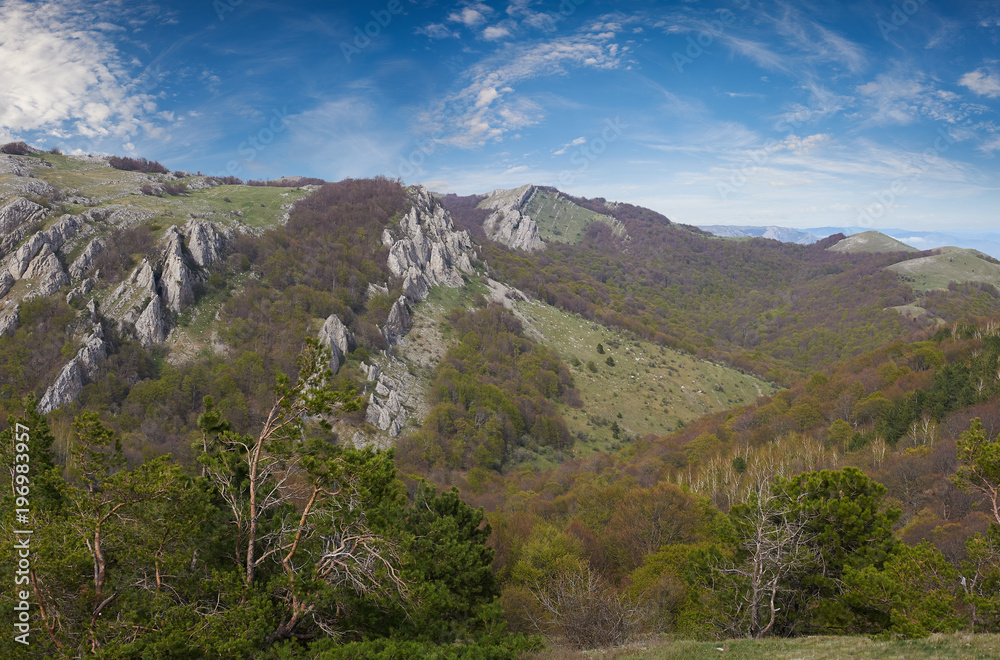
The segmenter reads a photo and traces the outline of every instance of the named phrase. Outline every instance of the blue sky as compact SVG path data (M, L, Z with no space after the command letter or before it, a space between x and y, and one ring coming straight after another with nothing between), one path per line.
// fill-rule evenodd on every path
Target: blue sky
M569 193L644 204L678 221L694 224L891 227L928 231L996 229L1000 221L1000 7L996 2L875 1L855 2L605 2L601 0L514 0L448 3L395 0L327 3L220 0L158 3L0 0L0 140L23 139L35 145L73 151L147 156L175 169L262 179L297 174L333 180L382 174L462 195L529 183L553 185Z

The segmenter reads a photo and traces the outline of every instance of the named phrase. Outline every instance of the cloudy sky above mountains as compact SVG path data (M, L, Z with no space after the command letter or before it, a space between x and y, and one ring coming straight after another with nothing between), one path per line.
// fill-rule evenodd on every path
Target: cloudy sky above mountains
M994 229L1000 224L1000 10L995 1L944 3L930 0L831 2L616 2L597 0L513 0L461 3L388 0L331 3L218 0L158 3L0 0L0 140L23 139L37 146L154 158L172 168L260 179L299 174L334 180L383 174L461 195L528 183L552 185L571 193L641 203L688 224L899 227L917 230Z

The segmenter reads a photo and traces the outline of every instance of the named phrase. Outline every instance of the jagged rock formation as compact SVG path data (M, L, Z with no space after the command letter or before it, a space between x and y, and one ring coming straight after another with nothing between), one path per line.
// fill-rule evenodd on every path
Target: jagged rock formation
M112 292L105 297L103 308L109 317L114 319L123 330L134 329L135 334L144 346L163 342L169 334L172 316L181 312L195 301L193 286L197 278L205 274L195 272L220 262L225 244L233 235L230 230L220 229L211 223L193 218L181 229L173 225L164 232L164 244L156 267L146 259Z
M179 313L194 301L194 295L192 282L193 278L190 270L185 262L183 251L183 236L176 226L172 226L165 232L166 244L163 254L164 262L160 282L163 289L163 297L166 307L174 313Z
M54 409L77 400L85 382L96 378L99 363L107 359L107 348L104 338L103 329L100 324L96 324L91 333L84 340L84 344L75 356L63 368L52 385L47 389L38 406L39 413L46 414Z
M148 259L144 259L125 280L107 296L102 307L107 316L116 320L120 328L127 331L130 327L134 328L140 343L145 346L161 342L166 338L167 324L157 289L155 275Z
M16 330L19 319L19 305L14 305L5 309L0 309L0 336L12 334Z
M68 274L74 280L80 280L90 270L97 256L105 247L105 240L99 237L92 240L83 251L68 268Z
M12 200L0 207L0 256L7 253L24 238L32 223L42 219L47 213L47 209L29 200L20 197L16 197Z
M391 307L385 326L382 329L382 333L386 340L390 344L396 344L405 335L412 325L412 316L405 296L401 296Z
M521 211L535 192L535 187L529 184L515 189L500 189L492 191L478 206L495 210L484 222L483 227L486 234L490 239L504 244L510 247L531 252L543 249L544 244L539 235L538 227L535 221Z
M15 281L13 277L7 270L0 272L0 299L6 296L12 287Z
M369 381L375 382L375 389L370 395L366 415L366 420L382 431L387 431L390 437L397 437L402 429L407 418L407 412L403 405L402 386L397 380L385 374L375 365L368 365L361 363L361 370L366 373Z
M463 286L462 274L471 274L473 270L470 257L474 252L471 239L466 231L456 231L452 219L445 209L423 188L417 188L413 196L414 205L400 223L401 238L396 239L388 229L384 230L382 241L389 248L388 267L395 276L404 278L403 289L409 299L415 302L424 299L432 286L439 285L454 287Z
M34 280L34 285L29 293L24 296L24 300L50 295L69 283L69 277L63 269L60 261L48 243L42 243L41 249L28 266L22 275L22 279Z
M319 339L320 343L331 350L330 368L335 375L345 355L349 352L354 340L350 332L335 314L327 318L319 333Z
M233 238L233 231L226 228L220 228L210 222L192 218L184 225L183 232L186 238L186 246L194 262L202 268L207 268L221 261L221 255L226 242Z

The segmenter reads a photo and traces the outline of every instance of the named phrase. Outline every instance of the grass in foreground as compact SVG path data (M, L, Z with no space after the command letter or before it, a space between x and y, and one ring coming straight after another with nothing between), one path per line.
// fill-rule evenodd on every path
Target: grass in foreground
M1000 635L957 633L952 635L936 634L925 639L909 640L873 640L867 637L855 636L808 637L795 639L733 640L705 642L661 638L633 644L615 649L587 651L579 651L557 648L528 656L533 660L565 660L647 658L651 660L700 660L730 658L745 660L935 660L958 659L967 660L1000 658Z

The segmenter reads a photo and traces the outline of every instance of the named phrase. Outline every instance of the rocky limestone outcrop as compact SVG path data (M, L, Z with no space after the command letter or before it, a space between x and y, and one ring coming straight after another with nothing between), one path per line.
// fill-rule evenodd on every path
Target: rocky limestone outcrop
M34 280L30 292L24 296L25 300L51 295L70 282L69 278L63 268L59 259L47 243L43 243L41 248L22 275L22 279Z
M354 341L351 333L336 315L332 314L325 321L319 333L318 338L322 345L328 348L331 352L330 368L335 375Z
M66 298L67 304L72 304L75 299L82 298L88 295L93 290L96 283L95 278L85 278L75 287L68 292ZM87 305L96 305L95 301L92 298Z
M401 297L395 302L390 310L386 323L382 329L382 333L386 340L390 344L396 344L406 333L412 325L412 315L405 295Z
M486 234L490 239L504 244L512 248L525 250L529 252L544 249L544 244L539 235L537 223L521 210L535 192L535 187L529 184L518 188L509 190L503 189L494 190L480 203L480 207L495 211L484 221L483 227Z
M0 207L0 256L6 254L21 241L29 230L32 223L42 219L47 213L47 209L29 200L17 197Z
M74 280L80 280L90 270L99 253L104 249L106 244L103 238L97 237L92 240L78 257L73 262L68 269L69 276Z
M54 382L46 391L38 405L39 412L46 414L59 407L77 401L85 383L96 378L99 364L107 359L107 348L104 338L103 328L97 323L91 332L84 340L83 345L74 357L62 369Z
M87 214L79 215L67 215L60 216L58 221L42 233L47 243L51 246L53 250L58 250L61 248L89 222L93 221L91 216Z
M375 381L374 391L370 395L366 415L366 420L380 430L387 431L390 437L395 437L399 435L406 421L407 416L402 393L403 389L399 381L385 374L375 365L369 365L362 363L361 368L368 376L369 381Z
M105 298L102 308L106 316L115 320L123 331L134 329L141 344L145 346L164 341L167 330L167 323L164 310L160 302L155 275L151 265L147 259L143 260L121 284Z
M7 269L11 276L16 280L21 279L32 261L46 243L44 236L40 231L32 236L14 252L9 259Z
M464 284L462 276L473 272L470 256L474 256L473 242L466 231L456 231L450 215L425 189L418 187L413 195L413 205L400 224L401 236L397 238L387 229L383 232L382 242L389 248L388 267L393 274L404 279L403 289L407 297L414 302L424 299L432 286L439 285L458 287Z
M19 319L19 305L13 304L0 309L0 336L13 334L17 327Z
M193 283L193 276L185 261L183 250L183 236L176 226L172 226L165 232L166 244L163 254L164 260L160 281L163 292L164 303L169 310L175 313L179 313L194 301Z
M186 238L186 246L194 262L202 268L207 268L221 261L223 248L228 241L232 240L234 233L229 228L221 228L210 222L192 218L184 226L183 233Z
M58 375L55 381L46 391L38 405L38 412L46 414L57 408L77 400L84 384L82 373L79 363L74 359L65 365Z
M7 271L0 271L0 299L3 299L10 290L15 282L14 277Z
M169 330L169 326L164 309L158 296L153 296L134 323L136 334L141 344L145 346L162 343L167 337Z

